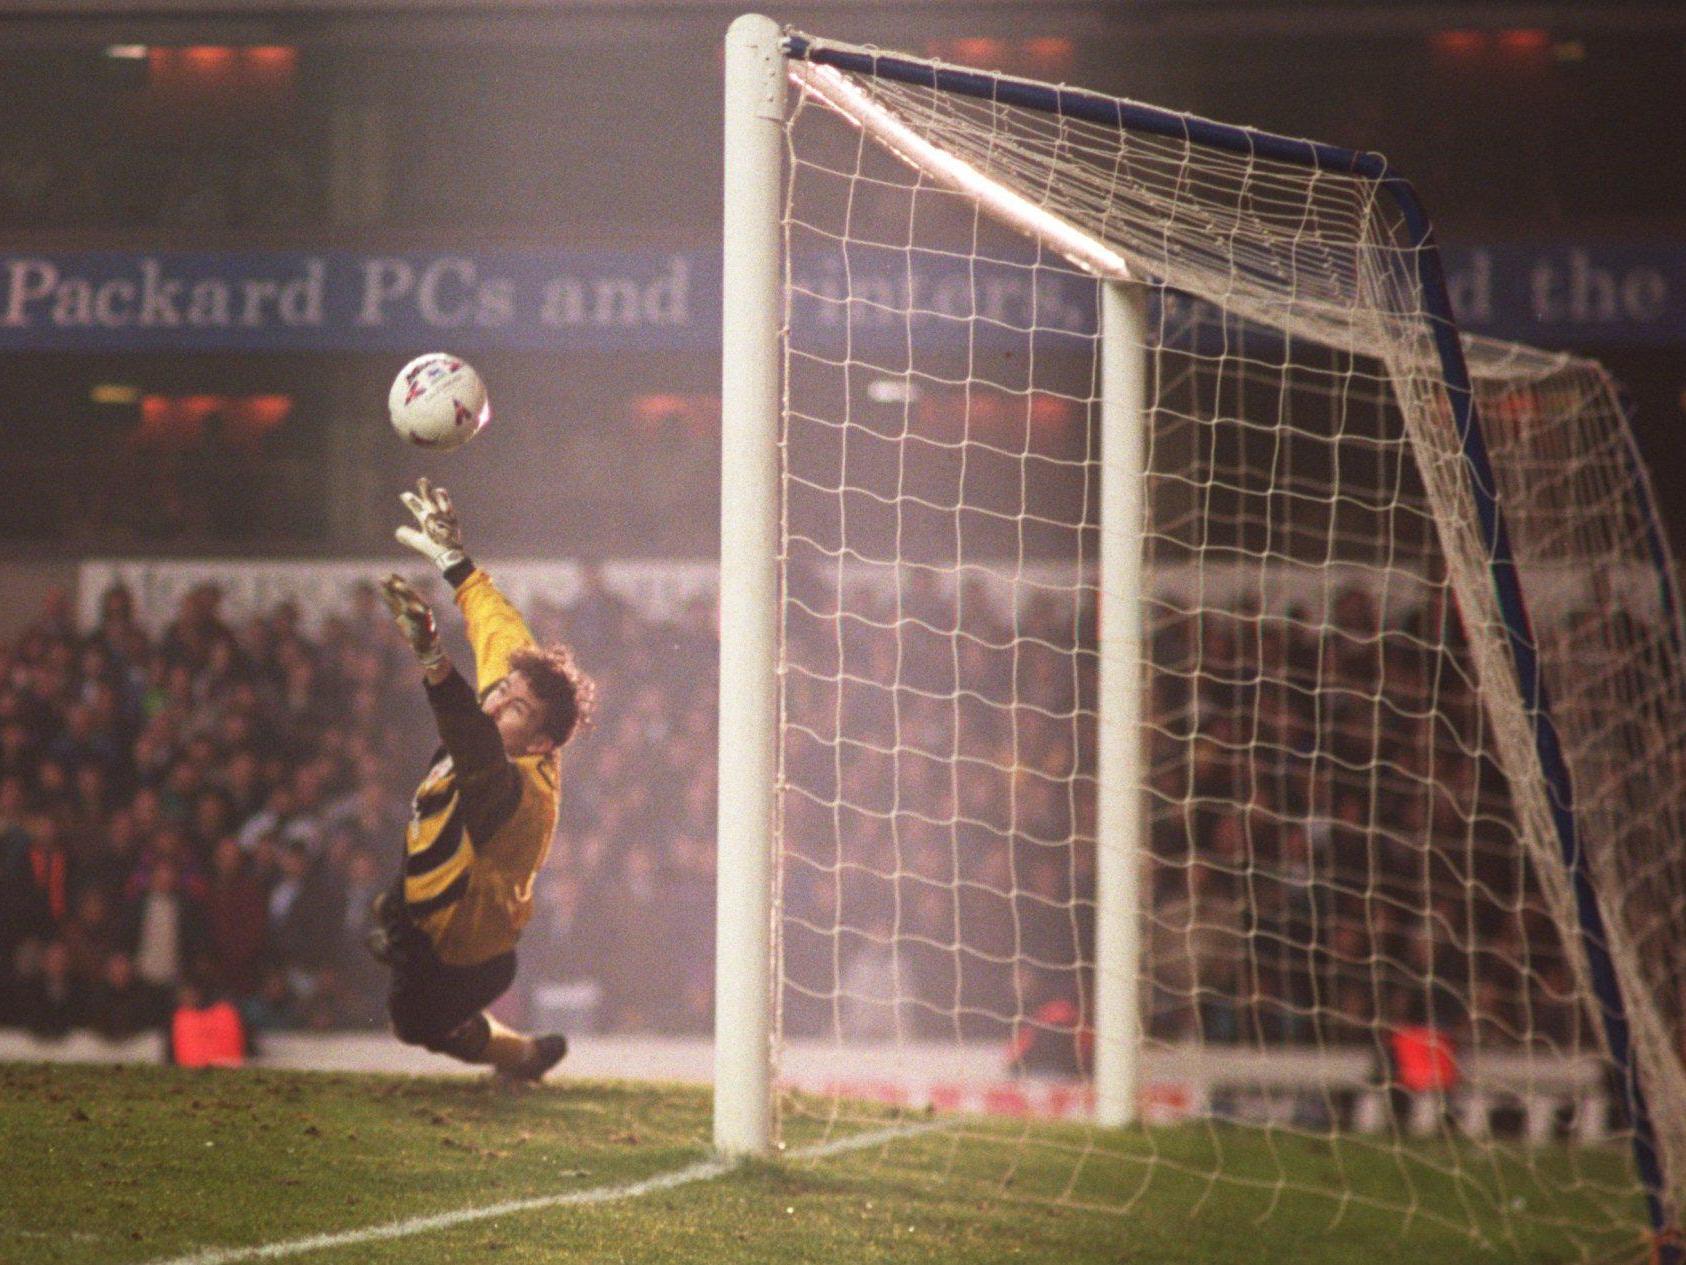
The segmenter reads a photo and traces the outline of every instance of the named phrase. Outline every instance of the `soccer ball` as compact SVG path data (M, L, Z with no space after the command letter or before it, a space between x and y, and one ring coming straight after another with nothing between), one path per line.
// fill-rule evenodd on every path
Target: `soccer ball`
M406 442L437 450L451 450L469 441L490 419L490 407L484 383L473 367L459 357L444 353L427 353L412 360L398 373L389 392L389 414L394 429Z

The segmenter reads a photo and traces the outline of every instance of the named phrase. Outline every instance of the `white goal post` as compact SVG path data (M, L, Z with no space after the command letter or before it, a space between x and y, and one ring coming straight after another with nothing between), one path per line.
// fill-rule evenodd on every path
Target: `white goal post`
M726 1155L765 1154L772 1142L771 1058L773 837L776 804L778 585L778 436L782 403L780 338L783 304L781 169L786 75L778 28L768 19L743 18L734 23L727 42L725 221L722 310L733 315L722 321L722 462L718 815L719 855L717 902L714 1131L716 1147Z
M1429 222L1409 185L1377 156L1243 129L1090 93L817 40L751 15L734 22L726 43L721 622L714 1145L726 1156L772 1154L787 1114L848 1122L855 1091L829 1072L821 1108L780 1088L815 1084L779 1052L830 1044L829 1067L1000 1047L1003 1075L1081 1084L1091 1121L1080 1137L953 1126L1003 1150L995 1188L1126 1209L1158 1175L1375 1208L1529 1243L1524 1185L1598 1207L1540 1219L1590 1260L1623 1234L1646 1233L1669 1261L1686 1163L1686 785L1686 677L1671 560L1613 383L1594 362L1464 336L1453 319ZM1121 1141L1154 1091L1145 1068L1373 1064L1378 1088L1455 1146L1415 1150L1398 1128L1375 1143L1401 1174L1397 1189L1254 1174L1182 1139ZM1603 1070L1612 1118L1563 1126L1566 1137L1620 1136L1631 1155L1621 1175L1574 1151L1549 1162L1506 1149L1504 1103L1590 1060ZM1209 1116L1340 1144L1360 1132L1349 1072L1310 1073L1302 1093L1207 1102Z
M726 1154L766 1154L772 1140L770 947L777 713L775 673L779 591L776 567L781 360L777 335L782 302L782 172L785 81L781 30L769 19L750 15L735 23L727 39L723 307L723 418L722 493L720 839L734 842L721 850L718 888L715 1143ZM1097 1119L1118 1126L1135 1118L1139 806L1126 790L1141 783L1138 745L1139 613L1129 596L1114 605L1101 634L1101 788L1099 829L1118 844L1101 852L1098 876ZM1103 445L1127 458L1106 464L1101 494L1103 530L1100 564L1104 591L1127 596L1140 590L1141 541L1131 525L1140 514L1140 421L1146 402L1142 295L1132 287L1122 258L985 180L968 185L971 170L957 163L945 176L992 206L1011 224L1052 233L1063 247L1114 276L1103 303ZM918 137L901 129L883 136L888 144L915 147ZM945 156L933 146L919 156L940 166Z

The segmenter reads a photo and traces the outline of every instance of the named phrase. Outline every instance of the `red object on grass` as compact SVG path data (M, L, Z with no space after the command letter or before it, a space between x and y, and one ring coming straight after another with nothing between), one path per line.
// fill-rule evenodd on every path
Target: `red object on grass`
M201 1008L184 1006L176 1010L172 1020L171 1047L176 1064L183 1067L238 1066L244 1062L246 1044L244 1026L237 1009L229 1001L220 1001Z
M1447 1033L1429 1026L1406 1026L1394 1030L1390 1038L1397 1084L1410 1092L1445 1091L1455 1087L1459 1074L1452 1039Z

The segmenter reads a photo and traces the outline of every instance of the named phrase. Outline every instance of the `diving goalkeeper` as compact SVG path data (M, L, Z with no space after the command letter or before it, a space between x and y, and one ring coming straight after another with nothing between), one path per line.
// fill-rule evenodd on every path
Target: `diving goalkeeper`
M539 647L516 610L463 552L460 526L448 494L422 478L416 492L401 495L418 524L397 528L397 538L436 564L454 588L476 664L478 688L473 690L444 653L430 607L404 579L390 574L381 584L386 603L419 661L441 742L415 794L400 880L379 901L371 948L393 969L388 1011L398 1039L470 1063L489 1064L505 1080L537 1082L564 1057L568 1045L561 1033L534 1037L511 1030L485 1011L515 979L517 937L531 915L534 877L547 855L559 810L560 749L588 718L594 689L565 646Z

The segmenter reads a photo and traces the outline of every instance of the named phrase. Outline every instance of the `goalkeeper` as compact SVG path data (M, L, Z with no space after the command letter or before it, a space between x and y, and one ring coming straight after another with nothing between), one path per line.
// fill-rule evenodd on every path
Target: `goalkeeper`
M564 1057L568 1044L561 1034L532 1037L512 1030L485 1012L515 979L517 937L531 915L534 878L547 853L558 816L560 749L588 718L594 689L565 646L539 647L517 612L463 552L459 522L446 491L423 480L402 498L418 525L398 527L397 538L436 564L455 590L475 660L479 690L472 689L443 651L431 609L415 590L396 574L381 583L386 602L420 664L442 743L415 794L400 880L378 900L371 949L393 969L388 1010L398 1039L470 1063L489 1064L504 1080L537 1082Z

